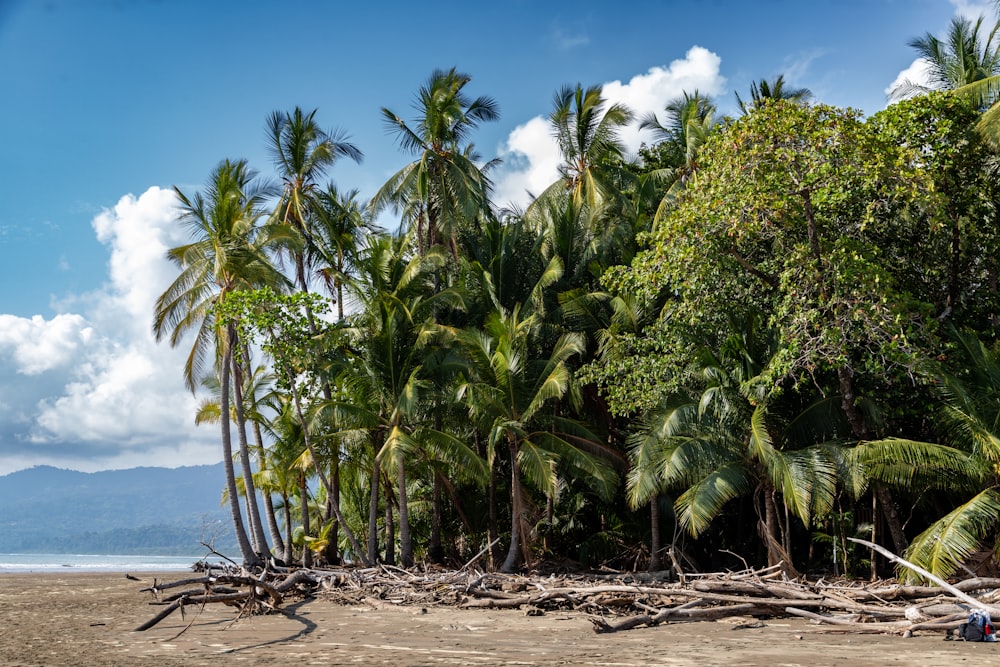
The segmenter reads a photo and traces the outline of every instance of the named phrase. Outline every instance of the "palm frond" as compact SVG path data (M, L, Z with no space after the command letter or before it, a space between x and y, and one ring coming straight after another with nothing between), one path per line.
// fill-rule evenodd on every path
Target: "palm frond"
M933 524L913 541L906 553L907 559L943 579L953 575L964 562L976 551L986 545L986 541L995 535L1000 521L1000 495L995 488L989 488L978 494ZM911 579L916 576L908 571L900 573L902 577Z

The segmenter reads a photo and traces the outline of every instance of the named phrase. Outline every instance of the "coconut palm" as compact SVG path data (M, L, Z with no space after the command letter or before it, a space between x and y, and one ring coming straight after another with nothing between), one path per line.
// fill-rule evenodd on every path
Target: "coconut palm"
M683 156L674 164L661 168L661 173L646 174L645 179L651 179L662 187L666 186L666 192L660 201L654 220L659 220L669 210L669 206L698 168L698 157L701 147L718 124L715 118L716 106L711 100L695 91L692 95L686 92L666 105L666 124L662 123L654 113L647 114L641 121L640 128L652 130L659 141L672 143L676 148L667 152Z
M313 241L312 225L315 214L320 208L321 180L340 158L348 158L360 163L363 153L340 132L324 132L315 120L316 109L306 114L297 106L291 113L276 111L267 118L267 131L268 147L282 183L281 193L273 213L273 218L294 228L305 239L302 248L293 253L296 281L300 289L308 291L308 268L305 264Z
M1000 145L1000 105L995 104L1000 98L1000 21L990 24L981 16L975 21L962 17L953 18L946 37L941 39L929 33L913 40L908 44L916 50L925 67L927 83L904 81L890 91L890 99L896 100L934 90L948 90L970 101L984 112L977 126L986 138L995 146Z
M599 85L583 89L579 83L576 87L564 86L555 95L549 120L562 156L562 163L559 168L560 179L539 196L536 201L568 193L577 207L587 206L594 209L620 198L623 183L630 175L622 166L626 150L618 135L619 131L634 119L632 112L623 104L608 104ZM533 203L528 211L529 217L532 212Z
M520 306L510 311L497 310L489 316L482 330L474 329L463 331L459 338L469 365L466 382L459 389L477 423L486 430L492 458L505 448L511 460L511 542L501 570L510 572L525 561L527 535L522 525L526 518L526 496L523 486L525 479L548 495L555 495L562 471L583 480L605 497L609 496L618 481L615 471L608 461L611 455L580 423L560 416L556 406L559 400L578 400L568 362L584 350L583 338L574 332L562 335L548 354L541 354L536 337L540 321L537 315L522 316Z
M445 350L434 347L437 340L451 336L447 328L434 321L437 308L462 306L461 293L452 288L441 289L435 285L434 275L447 259L447 252L441 245L427 250L424 255L407 255L408 239L401 237L370 236L358 257L359 280L349 285L361 310L349 320L345 332L351 341L351 353L335 362L331 371L344 395L330 400L325 407L345 429L366 429L377 454L372 460L368 560L375 560L378 495L383 470L394 473L399 514L400 560L405 565L411 564L413 550L409 530L407 467L410 459L427 449L469 468L485 467L463 441L435 428L427 405L436 385L432 372L440 367Z
M1000 376L1000 358L995 347L987 346L973 335L954 333L964 366L957 375L938 369L934 374L942 402L937 412L941 443L917 442L896 437L860 444L854 458L863 465L867 477L903 490L921 489L944 494L957 502L952 510L937 520L912 541L906 553L906 559L941 577L951 576L980 548L996 552L1000 515Z
M158 341L168 336L171 346L179 345L188 332L194 331L195 339L184 368L185 385L194 393L196 379L205 375L205 358L211 353L220 377L220 415L229 415L232 373L238 360L234 353L241 348L233 326L217 323L215 309L219 300L235 290L250 289L264 285L285 285L287 281L271 262L270 251L280 245L295 242L282 229L260 223L264 216L263 204L273 191L268 184L257 181L256 174L244 160L235 161L225 160L212 172L204 191L189 197L175 187L180 206L179 221L190 229L192 242L168 250L168 258L180 268L180 274L156 301L153 330ZM250 564L260 563L260 558L247 537L240 510L232 454L231 421L221 418L223 453L230 507L237 538L244 560ZM245 438L241 438L241 459L244 464L244 480L252 480ZM256 495L248 488L248 501Z
M472 78L453 69L447 71L435 70L425 85L419 88L416 105L420 115L415 126L411 127L400 116L386 108L381 110L388 130L396 134L400 147L418 158L390 177L372 199L371 208L376 213L389 205L408 212L416 234L418 252L423 253L437 243L446 243L455 257L458 253L457 238L460 226L474 222L489 206L489 193L491 185L485 172L489 165L481 167L476 164L477 156L468 140L469 134L482 122L496 120L499 116L496 102L488 97L469 98L463 90Z
M258 365L245 377L242 395L244 403L244 424L249 423L254 435L254 453L257 465L250 488L256 487L261 493L264 501L264 512L274 550L280 552L284 550L283 539L277 524L273 504L268 486L260 486L257 480L266 479L267 457L263 440L262 425L268 421L262 412L267 410L276 393L273 385L275 378L264 365ZM221 402L219 377L213 375L209 375L202 379L202 386L209 394L199 405L195 420L196 425L204 423L219 423L221 419ZM241 423L235 407L235 397L230 397L230 419L237 424ZM267 543L258 537L253 541L260 552L265 551L259 545ZM244 356L249 359L249 350L244 346ZM251 535L259 528L251 524ZM248 513L248 518L252 521L253 513L251 509Z
M826 400L808 408L793 419L782 420L778 408L757 376L774 350L772 339L748 327L728 340L718 355L703 349L697 364L700 389L688 394L682 393L647 414L629 440L629 453L632 464L628 477L628 499L635 508L670 490L680 492L674 504L679 524L693 536L701 535L729 502L741 497L753 496L760 533L768 554L769 565L782 564L788 573L795 573L787 548L788 540L782 539L777 499L807 526L813 517L824 514L832 507L838 480L847 468L841 447L826 438L833 430L827 419L833 402ZM825 417L817 422L810 421L816 414Z
M359 203L357 190L341 192L331 184L317 195L318 207L313 227L310 262L329 294L336 300L338 321L343 321L345 313L344 308L345 283L350 280L356 256L365 237L376 232L378 228L370 219L364 207Z
M763 79L751 82L750 99L745 101L736 93L737 102L742 114L748 114L765 100L784 100L799 104L808 104L812 98L812 92L807 88L787 88L783 73L771 80Z
M890 97L896 100L935 90L956 90L975 84L980 84L1000 74L1000 21L991 27L984 25L984 17L979 17L975 22L963 17L955 17L951 22L947 35L943 40L929 33L910 41L908 45L915 50L925 67L926 82L903 81L890 91Z

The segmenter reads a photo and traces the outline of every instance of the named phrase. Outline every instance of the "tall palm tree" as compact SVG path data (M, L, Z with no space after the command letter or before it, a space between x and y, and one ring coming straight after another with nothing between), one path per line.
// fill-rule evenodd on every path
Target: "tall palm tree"
M560 479L559 472L570 471L593 487L604 497L608 497L616 485L617 475L607 460L610 455L581 424L559 416L555 403L577 397L568 361L584 349L582 336L572 333L562 335L547 356L539 355L536 337L540 319L535 315L521 316L520 306L511 311L496 310L487 320L482 330L474 329L463 331L459 337L469 364L468 379L458 390L467 402L470 412L486 430L492 459L503 448L509 454L511 469L511 535L509 549L501 570L509 572L520 566L525 560L526 529L522 525L527 517L523 485L525 477L549 496L554 495Z
M463 441L435 429L427 402L435 387L430 367L439 363L442 352L431 347L436 340L450 336L448 329L434 320L438 307L461 306L463 297L455 288L437 289L433 276L447 259L447 251L439 246L421 255L407 255L408 239L400 237L371 236L358 257L359 280L350 285L361 310L349 320L345 330L351 341L351 353L335 362L334 377L345 395L328 402L327 406L344 428L367 430L376 452L372 460L368 560L375 560L378 493L383 471L394 472L399 513L400 559L405 566L413 563L409 521L407 469L408 460L430 447L439 455L472 467L482 464Z
M419 89L416 106L421 115L413 128L398 115L385 107L381 110L388 130L396 134L400 148L418 158L391 176L371 201L372 212L377 212L389 205L409 211L416 234L418 252L422 253L437 243L446 243L457 258L457 234L462 224L471 224L483 212L488 210L491 184L486 174L489 163L482 168L476 164L477 156L468 140L469 135L480 123L497 119L499 114L496 102L488 97L469 98L463 90L472 78L453 69L447 71L435 70L425 85Z
M684 157L676 164L668 165L664 174L652 174L646 177L651 177L666 186L666 194L661 198L653 223L666 214L670 204L675 198L698 168L698 158L701 147L718 124L715 117L716 107L710 98L701 96L697 90L692 94L685 92L679 97L669 102L665 107L666 123L662 123L656 115L651 113L643 117L640 124L640 129L651 129L658 140L676 145L677 149L670 151Z
M268 491L258 485L258 480L263 478L267 463L266 449L263 442L262 425L267 420L261 413L262 403L267 403L274 390L272 386L274 378L263 365L258 365L244 379L242 397L244 404L242 415L236 413L235 403L238 399L234 396L230 396L230 418L234 423L248 425L252 428L254 436L254 453L257 465L250 488L256 487L261 493L264 501L264 513L274 550L283 551L283 539L277 525L272 499ZM218 424L221 419L221 388L218 375L209 375L202 379L202 387L210 394L199 403L195 419L196 426L206 423ZM253 524L253 510L248 510L253 545L258 553L264 553L267 542L257 533L264 528ZM248 352L244 351L244 357L249 357ZM252 501L247 498L248 508ZM240 476L238 483L243 482Z
M799 104L806 104L810 102L813 96L811 91L807 88L787 88L783 73L771 80L763 79L751 82L750 99L745 101L736 93L737 103L743 115L749 113L765 100L784 100Z
M274 111L267 119L268 147L282 183L281 193L271 218L293 228L302 238L302 246L289 249L295 269L296 284L301 291L308 293L313 270L320 272L326 268L324 257L330 237L331 226L344 219L330 205L337 205L336 190L332 184L323 189L319 182L340 158L347 158L359 163L364 155L341 131L324 132L315 119L316 109L306 114L298 106L291 112ZM335 491L339 486L336 452L331 463L331 483ZM321 391L327 400L332 396L332 388L324 383ZM316 328L311 312L306 312L314 335ZM335 550L338 542L335 538L330 545ZM342 314L342 305L338 298L338 308ZM336 553L329 556L336 560Z
M1000 77L1000 20L990 25L983 16L974 21L961 17L954 17L944 40L929 33L913 40L908 44L915 49L927 68L928 84L904 81L890 91L890 99L896 100L934 90L947 90L968 100L984 111L976 127L994 147L1000 146Z
M308 268L305 264L313 237L312 222L316 213L320 208L321 179L338 160L345 157L360 163L362 152L339 131L329 133L322 130L315 119L316 109L306 114L298 106L291 112L274 111L267 119L267 133L268 147L282 183L282 190L273 214L274 218L294 228L305 239L302 249L293 253L296 281L300 289L308 291Z
M926 66L927 83L903 81L890 91L891 99L899 99L935 90L956 90L975 84L981 89L987 86L986 82L1000 73L1000 22L995 23L985 35L984 17L980 16L975 22L963 17L956 17L952 20L946 37L941 39L929 33L910 41L909 46L913 48Z
M273 191L268 184L257 181L256 174L244 160L235 161L225 160L212 172L204 191L189 197L175 187L180 206L179 221L190 230L192 242L168 250L168 258L180 268L180 274L156 301L152 330L158 341L168 336L171 346L178 346L188 332L194 331L195 339L184 368L186 386L194 393L195 379L204 375L205 358L211 353L220 377L220 415L230 415L231 379L240 346L233 327L220 325L215 316L216 304L230 292L267 285L285 285L287 281L271 262L270 252L280 245L294 242L280 228L259 224L264 216L263 204ZM240 510L234 470L230 419L222 418L221 423L223 453L230 507L237 539L244 559L248 564L258 564L260 559L247 537ZM241 452L245 480L253 480L248 457ZM248 488L248 500L256 495ZM245 438L240 443L245 450Z
M628 178L628 171L622 168L625 148L617 133L633 119L633 113L623 104L608 104L599 85L584 89L579 83L576 87L564 86L555 95L549 120L564 162L559 166L560 180L549 187L536 201L567 192L577 207L585 205L593 209L620 197L622 181Z
M338 321L343 321L345 314L344 305L345 285L351 278L356 258L365 237L378 231L377 225L372 222L365 209L358 201L358 190L340 192L332 184L318 194L318 208L313 230L310 262L329 294L336 300Z

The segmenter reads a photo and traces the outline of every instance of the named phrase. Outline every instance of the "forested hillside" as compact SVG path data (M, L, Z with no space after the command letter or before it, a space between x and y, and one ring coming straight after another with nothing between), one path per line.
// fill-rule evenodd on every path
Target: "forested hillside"
M80 553L170 555L201 555L205 550L200 541L213 541L221 549L232 548L231 523L220 505L221 489L225 486L222 465L198 466L173 469L145 468L85 473L44 466L19 471L0 478L0 553Z

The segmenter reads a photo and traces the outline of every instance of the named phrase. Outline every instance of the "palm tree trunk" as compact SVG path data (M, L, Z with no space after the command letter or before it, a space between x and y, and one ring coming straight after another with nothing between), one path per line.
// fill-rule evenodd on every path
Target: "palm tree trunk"
M270 491L261 493L264 503L264 512L274 551L277 553L284 553L285 550L284 543L277 521L272 495ZM259 469L264 470L266 465L266 460L264 454L265 449L263 443L262 435L260 425L257 421L252 421L255 444L258 455Z
M432 523L431 535L429 544L428 555L430 562L437 564L443 564L444 560L444 551L442 545L442 486L441 475L435 469L434 474L433 492Z
M391 495L389 492L389 484L387 480L387 487L386 500L384 509L385 521L385 557L384 562L391 565L395 565L396 560L395 555L395 525L393 513L393 505L391 501Z
M662 548L659 503L659 493L652 498L650 502L651 556L649 566L649 571L658 571L662 569L662 561L660 553Z
M306 538L310 537L311 530L310 521L308 489L304 472L299 474L299 480L300 509L301 519L301 524L303 531L303 553L302 562L304 567L309 568L313 566L312 551Z
M782 546L778 529L779 518L775 501L775 492L771 484L765 484L762 490L765 510L761 527L768 555L768 565L772 567L780 564L784 573L791 578L800 576L791 560L791 556Z
M489 505L488 510L489 517L488 522L488 533L489 543L494 545L490 550L490 567L495 569L500 559L499 542L497 499L497 488L496 469L491 465L488 495L488 501Z
M282 491L283 510L283 514L285 525L285 534L283 555L283 559L286 564L291 564L293 557L293 536L292 519L290 503L290 498L287 493Z
M370 481L371 486L370 493L368 527L367 561L369 565L375 564L378 559L378 542L377 529L378 507L380 476L380 467L376 458L372 464L372 471Z
M519 566L523 560L521 547L522 497L521 483L519 465L517 461L517 445L512 443L509 447L511 458L511 499L512 503L511 514L511 541L505 561L501 567L501 571L507 573L513 572L515 568Z
M846 364L837 369L841 393L841 405L851 427L853 436L860 440L867 437L867 429L863 416L857 406L853 383L853 370ZM897 553L904 553L908 545L908 541L897 513L891 492L884 486L875 483L874 490L884 518Z
M236 485L231 436L231 423L229 418L230 374L232 355L232 347L224 342L226 347L222 364L220 381L221 391L221 429L223 453L223 459L230 510L234 526L234 531L243 560L244 565L248 567L256 567L260 565L260 559L252 547L246 532L241 513L238 490Z
M328 500L331 512L340 505L341 490L340 469L340 445L338 442L333 449L333 454L331 458L331 490ZM333 564L340 564L342 559L339 548L339 523L335 523L330 530L330 543L332 546L328 548L327 557L328 563Z
M293 399L297 417L302 433L304 443L313 461L313 467L328 496L333 502L333 509L338 521L351 545L360 558L364 559L364 553L361 546L342 513L336 498L331 491L332 487L324 472L312 443L309 427L304 415L294 375L289 371L287 375L289 389ZM373 563L365 562L366 566Z
M243 372L242 363L233 354L233 385L240 458L245 487L248 519L251 531L252 544L256 553L263 555L269 553L269 549L267 539L264 533L260 514L257 503L256 491L253 479L253 471L249 452L244 405L243 384ZM235 330L232 344L236 344Z
M401 567L408 568L413 565L412 548L408 510L408 499L406 485L406 478L405 463L401 454L397 458L399 518L400 556Z

